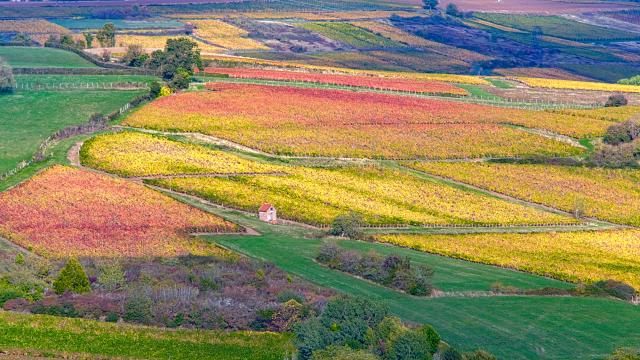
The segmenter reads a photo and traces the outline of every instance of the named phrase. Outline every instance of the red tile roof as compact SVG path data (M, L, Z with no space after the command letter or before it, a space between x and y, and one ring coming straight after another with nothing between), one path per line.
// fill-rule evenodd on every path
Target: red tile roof
M259 212L265 212L269 210L272 206L272 204L266 203L264 204L259 208Z

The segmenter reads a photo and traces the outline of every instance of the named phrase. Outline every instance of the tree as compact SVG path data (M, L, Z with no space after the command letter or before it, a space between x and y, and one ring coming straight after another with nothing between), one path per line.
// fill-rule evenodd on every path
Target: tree
M85 41L87 48L92 48L93 46L94 35L90 33L83 33L83 35L85 39Z
M26 46L30 45L33 41L30 35L25 33L19 33L13 37L12 42L18 44L20 44Z
M440 355L440 359L443 360L463 360L462 354L457 350L455 348L449 347L448 346Z
M102 29L98 31L95 37L98 41L102 47L114 47L116 43L115 34L116 29L114 23L106 23Z
M611 95L610 95L606 103L605 102L605 107L616 107L625 106L628 104L628 100L626 98L623 94L613 94Z
M188 77L193 76L195 67L201 70L204 69L197 43L184 37L180 38L167 40L163 54L157 54L154 52L152 55L156 54L156 59L152 63L159 63L161 67L163 77L168 80L173 79L174 75L181 69L187 73ZM184 77L185 73L180 75Z
M150 93L151 97L156 98L160 96L160 93L162 89L162 86L159 81L153 81L150 85Z
M364 222L362 215L354 212L350 212L350 213L336 217L333 222L331 230L329 232L331 235L348 237L353 239L358 238L362 235L361 228L363 226Z
M412 360L420 360L431 359L432 355L430 351L430 345L424 337L418 332L414 330L408 330L404 332L393 342L387 358L393 359Z
M457 17L461 15L461 14L457 6L453 3L449 3L446 8L445 13L450 16Z
M54 280L53 285L54 289L57 294L62 294L66 292L83 293L89 292L91 289L89 280L80 262L76 258L72 258L59 273L58 277Z
M439 3L438 0L423 0L423 8L425 9L432 10L437 8Z
M126 54L122 57L121 62L128 65L128 66L141 67L146 64L149 59L149 55L145 52L142 46L138 44L132 44L127 47Z
M100 57L103 62L109 62L111 59L111 53L109 50L105 49L104 49Z
M186 70L182 68L178 68L172 77L171 86L174 89L185 89L189 87L190 82L191 78L191 74Z

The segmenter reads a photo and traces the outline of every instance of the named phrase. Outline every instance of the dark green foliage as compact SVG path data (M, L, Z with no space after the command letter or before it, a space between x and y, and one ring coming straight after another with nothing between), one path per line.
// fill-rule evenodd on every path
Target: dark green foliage
M90 33L83 33L83 35L85 39L85 43L87 48L92 48L93 46L94 35Z
M41 314L57 316L66 317L70 317L72 318L80 316L78 312L72 304L68 304L56 305L48 306L39 304L31 307L31 312L35 314Z
M419 332L415 330L408 330L405 331L393 341L390 351L385 358L395 360L426 360L431 359L432 355L430 351L430 345L426 338Z
M284 303L291 300L295 300L297 302L301 304L305 303L306 299L305 300L304 294L291 290L287 289L282 291L278 293L277 298L278 302Z
M54 289L57 294L61 294L66 292L81 293L91 292L89 280L82 266L78 260L74 258L68 261L64 268L60 272L53 284Z
M150 94L153 98L157 98L160 94L160 93L162 86L159 81L155 81L150 84Z
M113 312L110 312L106 315L105 320L105 321L110 322L116 322L119 320L119 316L117 313Z
M364 221L362 215L357 213L352 212L347 214L336 217L333 222L331 230L329 232L331 235L348 237L353 239L361 237L362 233L361 228L364 224Z
M272 309L262 309L257 311L256 315L256 319L251 323L250 327L254 330L267 330L274 317L276 310Z
M164 78L171 81L180 71L180 76L184 78L190 78L194 73L195 67L203 71L203 66L200 51L196 43L188 38L182 37L183 38L168 39L164 51L154 51L151 56L148 62L148 66L153 69L157 69L161 71Z
M446 8L445 12L447 15L457 17L461 15L461 14L457 6L453 3L449 3Z
M440 355L440 359L443 360L463 360L463 357L461 353L454 348L450 347L447 347Z
M315 360L378 360L379 358L370 352L365 350L355 350L350 348L346 346L330 346L325 349L314 352L312 359Z
M172 89L184 89L188 88L191 80L191 74L186 70L182 68L179 68L174 74L173 76L170 84Z
M136 67L141 67L146 64L150 57L144 50L141 45L133 44L128 46L125 55L122 57L121 62L129 66Z
M425 340L428 344L429 352L431 354L435 354L437 350L440 343L441 339L439 335L431 325L427 325L425 324L417 330Z
M623 94L613 94L612 96L611 94L605 104L605 107L617 107L624 106L628 104L628 100L626 98Z
M151 323L152 319L152 300L149 296L141 292L127 300L125 304L125 311L124 320L126 321L139 323L146 324Z
M412 295L421 296L429 295L432 291L431 279L433 275L433 270L425 265L412 266L408 257L402 257L392 254L384 258L373 252L362 255L355 251L351 251L342 249L333 244L324 244L320 249L318 254L315 260L332 268L359 276L386 286L404 291Z
M629 77L631 78L622 79L618 81L619 84L630 85L640 85L640 75L635 75L637 76Z

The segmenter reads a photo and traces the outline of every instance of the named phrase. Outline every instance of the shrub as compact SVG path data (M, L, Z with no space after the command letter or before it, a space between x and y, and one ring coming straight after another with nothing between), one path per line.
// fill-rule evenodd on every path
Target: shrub
M464 353L463 355L463 359L466 360L498 360L495 356L488 352L484 350L479 349L471 352Z
M634 121L629 120L618 124L615 124L609 127L603 138L604 142L611 145L618 145L622 143L630 142L640 137L640 124Z
M162 89L162 85L157 81L153 81L150 85L150 96L154 98L155 98L159 97Z
M347 237L353 239L359 238L362 236L362 232L360 228L364 225L364 221L362 215L357 213L351 212L350 213L336 217L333 222L331 229L329 232L331 235Z
M611 94L605 104L605 107L616 107L625 106L628 104L628 100L626 98L623 94Z
M439 335L432 326L428 325L423 325L417 330L425 340L428 344L429 348L429 353L433 355L437 352L441 339Z
M81 264L77 259L74 258L69 260L65 266L60 272L57 278L54 280L53 285L54 289L57 294L61 294L66 292L81 293L85 293L91 291L89 280Z
M125 284L124 272L121 266L116 260L112 261L104 262L98 265L99 272L97 281L100 286L104 289L108 291L113 291L119 288Z
M350 348L346 346L330 346L325 349L317 351L313 353L312 360L375 360L379 359L375 355L368 351L364 350L355 350Z
M288 289L282 291L277 294L277 301L281 303L285 303L291 300L295 300L297 302L301 304L305 302L305 298L304 294L298 292L293 290Z
M137 291L134 296L128 299L125 303L125 313L123 317L125 321L147 324L151 323L153 318L152 313L152 307L153 303L151 297L145 293L141 291Z
M608 360L640 360L640 350L636 349L622 348L623 349L618 349L614 351L611 355L606 358Z
M341 249L332 243L322 245L316 258L317 261L326 265L331 268L353 274L389 287L404 291L412 295L421 296L425 296L431 294L433 288L430 280L433 275L433 269L423 265L416 267L412 266L409 258L402 258L393 254L383 258L373 252L361 256L358 252Z
M636 290L632 287L625 283L619 281L613 280L601 280L603 281L598 281L592 284L588 287L588 291L598 294L606 294L626 301L630 301L634 298L636 294Z
M416 360L431 359L430 345L426 338L419 332L414 330L408 330L404 332L393 341L389 354L385 357L389 359Z
M66 303L66 304L46 306L47 305L38 304L32 307L31 312L35 314L41 314L57 316L64 317L79 317L80 315L73 305Z
M14 78L12 68L7 65L0 60L0 93L10 93L14 91L16 86L16 83Z
M440 360L463 360L462 354L457 350L456 349L451 347L446 347L448 348L444 349L440 355Z

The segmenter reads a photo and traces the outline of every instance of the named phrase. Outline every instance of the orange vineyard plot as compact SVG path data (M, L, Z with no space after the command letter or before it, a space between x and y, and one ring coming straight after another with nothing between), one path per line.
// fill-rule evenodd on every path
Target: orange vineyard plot
M175 256L189 253L212 254L221 250L187 237L186 231L229 232L238 231L238 227L215 216L197 210L141 185L86 171L60 166L56 166L41 173L24 183L0 195L0 234L18 244L46 256L55 258L71 256L131 257L144 256Z
M583 150L564 143L504 126L499 123L512 121L537 122L536 112L406 96L334 90L238 84L218 84L208 84L210 91L184 93L160 99L144 107L125 120L126 125L162 130L179 130L209 134L275 154L344 157L392 158L398 159L533 155L537 154L574 155ZM561 122L567 116L550 113L543 114L554 119L541 119L543 126L545 122L561 127L575 127L572 121Z

